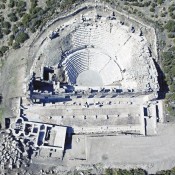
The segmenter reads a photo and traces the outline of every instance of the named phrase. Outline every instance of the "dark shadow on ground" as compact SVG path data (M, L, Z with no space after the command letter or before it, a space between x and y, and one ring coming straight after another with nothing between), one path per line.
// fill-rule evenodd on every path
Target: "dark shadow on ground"
M158 74L158 84L159 82L160 89L158 93L158 99L164 99L166 94L169 90L168 86L165 80L165 76L163 72L158 63L154 60L154 63L156 67Z

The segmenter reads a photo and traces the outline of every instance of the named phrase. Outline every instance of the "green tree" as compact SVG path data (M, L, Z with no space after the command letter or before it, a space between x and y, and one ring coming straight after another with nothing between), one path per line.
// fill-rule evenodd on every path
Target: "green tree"
M8 16L11 22L16 22L18 19L15 13L11 13L9 14L8 15Z
M169 20L165 26L165 30L166 28L168 32L175 32L175 21L173 20Z
M11 28L11 26L10 22L6 21L3 21L2 24L2 28L6 28L9 29Z
M22 18L22 22L24 26L28 27L29 26L30 18L31 20L31 15L26 13Z

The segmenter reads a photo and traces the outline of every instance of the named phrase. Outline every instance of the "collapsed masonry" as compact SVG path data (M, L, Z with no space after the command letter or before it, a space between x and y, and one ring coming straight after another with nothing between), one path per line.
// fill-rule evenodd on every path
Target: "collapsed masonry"
M1 155L0 162L0 174L4 175L7 169L11 170L15 168L26 167L28 167L30 163L31 159L30 155L30 151L36 149L26 140L25 142L23 138L18 138L14 137L10 131L9 129L8 131L2 132L0 133L1 137L0 154Z

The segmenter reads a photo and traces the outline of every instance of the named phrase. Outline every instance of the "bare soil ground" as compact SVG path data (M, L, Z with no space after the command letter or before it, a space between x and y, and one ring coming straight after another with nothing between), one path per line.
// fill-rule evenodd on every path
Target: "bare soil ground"
M128 168L133 166L136 168L141 167L146 170L150 173L155 173L157 170L168 169L172 168L175 164L174 146L175 142L174 134L175 130L175 124L166 124L168 125L163 124L158 126L158 135L150 137L135 137L130 136L126 137L120 136L113 137L97 138L92 137L87 139L87 144L88 156L89 162L94 163L98 163L102 162L105 164L115 167L116 165L122 168ZM104 150L103 152L100 150Z

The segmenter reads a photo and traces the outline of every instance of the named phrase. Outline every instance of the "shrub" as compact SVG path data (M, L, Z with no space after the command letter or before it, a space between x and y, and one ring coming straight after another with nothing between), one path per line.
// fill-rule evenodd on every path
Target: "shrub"
M14 35L10 35L9 39L12 40L16 39L15 38L15 36Z
M18 28L24 28L24 24L21 22L17 22L16 24Z
M171 101L169 102L175 101L175 93L169 93L167 94L166 95L166 100Z
M158 18L158 15L155 15L155 18Z
M175 14L174 13L170 13L171 18L174 19L175 19Z
M157 0L157 3L160 5L164 3L164 0Z
M105 175L113 175L114 174L113 169L109 168L105 170Z
M9 47L7 46L2 46L0 49L0 50L3 54L9 50Z
M34 10L33 9L37 7L37 0L30 0L31 4L30 13Z
M170 72L171 71L172 78L173 77L175 77L175 68L174 64L171 68Z
M162 170L156 173L158 175L171 175L171 171L169 170ZM169 107L167 108L170 113L171 110L173 112L174 111L172 107ZM170 111L169 110L170 108Z
M161 13L161 17L166 17L166 13Z
M18 12L18 16L21 18L26 14L24 12L20 12L19 14Z
M19 13L24 12L22 11L26 11L26 2L25 2L21 0L16 3L17 11Z
M16 34L19 30L17 26L18 25L14 25L12 29L13 33Z
M0 4L0 9L5 9L5 4Z
M42 22L43 21L39 20L35 19L36 20L32 20L32 28L37 29L38 29Z
M14 0L10 0L9 5L8 3L8 7L13 8L15 5L15 1Z
M60 6L60 7L62 10L70 8L73 4L74 4L75 0L62 0Z
M4 21L4 17L1 16L0 18L0 22L3 22Z
M29 38L28 34L23 32L19 32L15 39L16 42L19 43L23 43Z
M8 42L8 46L12 46L13 44L13 43L15 36L14 35L10 35Z
M168 51L173 52L175 52L175 46L171 47ZM175 58L175 54L172 54L173 58L174 60Z
M152 3L151 5L154 9L157 5L156 3Z
M16 50L16 49L20 48L20 44L17 42L13 43L13 44L12 48Z
M0 39L4 38L3 37L3 34L1 30L0 31Z
M155 8L151 7L150 10L150 12L155 12Z
M174 85L170 85L169 88L170 92L174 92L175 90L175 86Z
M51 7L56 5L55 4L58 6L60 6L60 1L56 0L46 0L47 7Z
M105 175L147 175L148 174L147 171L144 170L139 168L140 169L133 169L129 170L123 169L117 169L107 168L109 169L105 169Z
M7 44L9 45L7 46L12 46L13 45L13 41L9 40Z
M0 50L0 57L3 57L3 54Z
M30 31L33 33L37 32L36 31L36 29L32 27L31 29L30 27Z
M170 13L174 11L175 9L175 4L172 4L168 9L168 10Z
M30 12L33 16L34 14L38 14L42 15L43 13L43 9L40 7L36 7L32 9L31 10Z
M144 3L144 6L148 7L149 5L150 7L151 1L148 1Z
M175 34L171 33L169 33L168 36L168 38L175 38Z
M5 35L8 35L11 31L8 29L4 29L2 30Z

